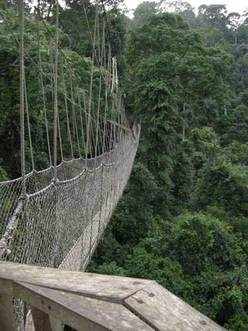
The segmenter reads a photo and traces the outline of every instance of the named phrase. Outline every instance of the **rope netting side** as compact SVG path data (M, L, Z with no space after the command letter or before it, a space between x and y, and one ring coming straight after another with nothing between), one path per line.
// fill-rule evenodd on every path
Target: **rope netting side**
M96 159L91 160L86 168L86 159L75 160L78 176L64 180L58 180L55 186L52 180L52 170L50 170L51 181L49 185L34 194L28 194L24 206L17 216L16 228L12 229L11 238L8 246L8 250L3 258L9 261L46 266L54 266L74 270L76 264L77 269L85 268L97 244L101 237L115 207L124 189L130 174L137 147L138 140L134 140L132 134L126 134L124 139L119 142L116 148ZM66 170L68 174L72 170L68 177L74 175L74 168L70 166ZM9 181L8 187L12 193L14 184ZM13 196L17 207L19 200L17 194ZM11 211L7 212L13 217L14 206ZM14 185L21 186L17 179ZM6 192L5 186L1 186Z

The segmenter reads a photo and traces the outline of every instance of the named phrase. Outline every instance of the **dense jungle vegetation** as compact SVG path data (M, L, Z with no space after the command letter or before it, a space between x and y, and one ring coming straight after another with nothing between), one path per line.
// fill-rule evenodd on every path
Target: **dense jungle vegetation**
M197 14L188 3L179 1L171 4L172 13L165 10L164 2L143 2L135 11L132 20L125 13L121 1L106 0L109 29L109 39L119 63L119 72L126 108L130 119L141 122L142 130L139 151L129 184L88 270L100 273L149 278L155 280L196 308L230 330L248 330L248 76L248 13L228 13L224 5L200 6ZM15 1L5 1L0 14L9 19L0 23L0 180L15 176L19 158L18 99L18 49L12 39L16 32L16 21L12 13ZM80 78L89 73L88 60L90 49L82 3L93 9L90 24L94 21L93 4L86 0L66 0L66 7L60 9L60 27L64 34L62 45L70 61L78 68ZM41 1L44 10L53 30L53 1ZM39 165L43 164L42 148L43 140L38 130L35 134L38 147ZM36 41L38 23L34 19L30 24L30 41ZM40 29L43 52L49 49L45 30ZM33 80L33 96L38 92L35 86L35 71L30 62L29 78ZM34 103L31 121L39 123L40 119ZM34 45L30 51L36 58L37 50ZM27 2L27 13L31 8Z

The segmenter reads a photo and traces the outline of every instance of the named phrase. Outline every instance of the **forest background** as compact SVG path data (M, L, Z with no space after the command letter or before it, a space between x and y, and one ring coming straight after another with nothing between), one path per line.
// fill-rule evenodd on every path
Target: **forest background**
M126 13L121 0L105 0L106 12L109 29L108 37L114 55L118 60L118 70L124 101L129 118L142 123L142 133L138 154L130 181L101 243L89 267L90 271L101 273L154 279L193 306L230 330L248 330L248 117L248 13L228 13L224 5L201 5L196 13L188 3L180 1L169 2L172 12L168 12L168 1L144 2L137 7L131 19ZM18 48L12 40L19 30L15 13L15 1L1 1L0 48L0 181L20 175L20 167L18 99ZM70 60L78 66L81 76L89 74L90 42L85 21L85 5L89 14L89 23L93 29L95 4L87 0L65 0L65 6L60 6L59 23L64 37L62 45ZM30 19L26 33L30 41L34 41L37 35L38 19L31 3L26 2L26 12ZM32 107L32 92L35 98L35 69L31 63L26 63L30 67L31 93L31 122L38 124L41 119L36 107ZM54 1L39 1L52 33L54 22ZM33 132L38 146L35 152L41 168L44 163L43 143L44 138L38 130ZM44 37L42 43L43 51L50 48ZM37 48L32 47L33 57L37 56ZM38 32L45 36L47 30L43 29Z

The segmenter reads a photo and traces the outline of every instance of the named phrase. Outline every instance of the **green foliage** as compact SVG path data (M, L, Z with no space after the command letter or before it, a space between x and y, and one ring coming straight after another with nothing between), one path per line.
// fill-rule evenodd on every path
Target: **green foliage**
M215 204L222 206L232 215L241 215L248 216L247 212L248 202L247 198L248 188L248 166L233 164L231 162L221 159L217 163L209 167L208 166L204 167L196 189L197 200L196 203L198 207L203 208L208 205Z
M189 4L180 2L173 2L176 15L163 12L159 6L152 2L144 2L135 11L128 38L127 60L126 101L130 117L142 122L142 132L137 162L125 194L116 211L104 242L99 248L91 269L95 271L154 279L192 305L230 330L247 330L248 296L248 269L248 222L247 117L247 47L243 43L248 34L245 24L239 23L237 13L228 14L224 6L201 6L197 17Z
M138 5L133 14L135 16L134 17L132 21L132 27L135 28L140 27L138 28L143 27L152 16L158 13L158 4L155 2L147 1L145 1Z
M8 179L7 173L4 169L0 167L0 181L4 181Z
M244 258L236 239L233 235L230 226L221 220L216 219L211 216L199 213L191 215L191 213L182 215L178 218L171 234L169 249L173 252L173 255L177 261L179 261L183 268L183 270L189 274L195 275L205 270L210 266L215 266L222 270L227 270L242 262Z

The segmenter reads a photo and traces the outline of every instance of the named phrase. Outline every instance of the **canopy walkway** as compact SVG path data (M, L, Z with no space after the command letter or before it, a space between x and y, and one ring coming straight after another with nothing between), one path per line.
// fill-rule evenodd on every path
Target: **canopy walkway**
M34 40L28 45L28 29L24 29L31 23L24 16L24 8L23 1L19 1L18 19L19 24L20 78L20 178L0 183L0 259L7 261L72 270L84 270L111 217L112 213L120 198L129 178L138 145L140 128L136 125L131 125L125 115L119 86L116 59L112 56L107 34L107 25L104 6L95 4L95 13L93 31L89 29L89 33L92 44L91 58L86 61L81 58L81 66L87 66L85 77L81 77L77 69L70 52L60 48L60 38L64 38L59 26L59 1L55 3L54 32L50 37L51 29L40 15L40 8L37 6L38 42L38 53L36 57L30 55ZM37 74L36 89L32 94L32 103L29 96L30 85L28 78L34 70ZM47 167L37 170L41 152L47 160ZM38 131L42 137L40 150L35 141ZM43 49L47 43L51 45L50 55ZM31 119L36 115L40 117L38 123ZM89 22L85 7L85 20ZM37 105L42 108L37 110Z
M20 52L20 100L18 105L14 104L13 109L19 107L20 165L16 172L20 174L19 178L0 182L0 330L51 331L63 330L66 325L78 330L220 330L216 324L197 312L157 284L151 281L86 274L78 271L84 271L101 239L129 179L139 142L140 126L129 122L123 106L118 79L117 61L112 55L108 41L104 9L97 2L93 30L89 34L93 45L91 57L86 60L74 54L68 61L68 50L58 50L63 33L59 30L59 2L55 1L55 24L41 37L38 30L38 52L30 52L31 46L25 48L31 29L26 33L25 26L30 20L24 20L24 2L20 0L18 23L20 27L18 45ZM81 77L75 68L78 62L88 70L87 77ZM30 86L28 78L35 76L31 91L32 99L29 95ZM38 26L47 25L39 16ZM50 42L43 42L48 37Z

